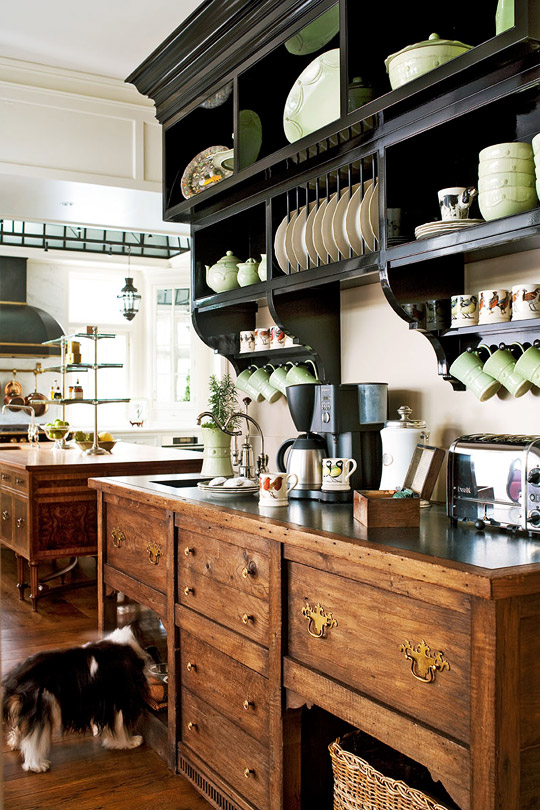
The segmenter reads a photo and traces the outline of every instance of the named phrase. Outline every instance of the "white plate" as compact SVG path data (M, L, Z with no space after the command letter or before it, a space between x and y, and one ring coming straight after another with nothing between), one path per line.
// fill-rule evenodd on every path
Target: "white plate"
M337 204L332 221L332 231L334 240L343 258L348 258L351 246L348 237L346 229L346 216L348 207L353 195L360 186L358 183L352 186L350 194L348 188L342 190L341 196Z
M290 219L285 232L285 253L290 265L288 272L292 273L296 273L299 269L295 255L293 251L292 240L292 236L293 228L298 216L299 211L294 210L290 215Z
M419 226L415 229L415 237L418 239L427 238L431 236L441 235L445 233L449 233L466 228L473 227L479 224L483 224L485 220L479 219L469 219L465 220L456 220L432 222Z
M319 257L322 264L328 264L328 258L322 235L322 224L325 211L329 200L325 197L320 203L313 220L312 234L314 247L317 255Z
M232 488L224 488L223 485L211 486L206 482L198 482L197 486L201 491L213 494L232 496L251 495L259 491L259 485L254 483L253 486L238 487Z
M285 250L285 236L287 225L288 225L287 216L285 216L276 231L274 242L274 251L277 263L284 273L289 273L287 256Z
M363 243L362 234L360 226L360 208L366 197L367 193L372 186L373 182L371 179L364 181L364 199L361 195L362 190L359 186L351 198L347 210L345 218L345 227L349 243L355 253L360 254L363 252Z
M331 122L337 120L340 114L340 84L339 71L340 53L338 47L319 55L304 69L289 92L284 109L283 120L284 131L288 141L292 143L312 133Z
M325 46L339 31L339 6L336 4L303 28L295 35L285 42L285 47L292 55L304 55L309 54Z
M375 239L372 232L369 219L369 209L374 189L373 180L366 191L363 199L360 205L359 212L359 223L360 231L366 245L368 251L371 252L375 250Z
M369 207L369 219L371 231L375 240L375 247L376 249L379 238L379 206L378 183L376 181L372 194Z
M304 270L308 269L309 256L306 237L306 231L309 219L309 214L315 206L315 200L309 204L309 213L305 206L300 210L299 214L294 223L292 231L292 249L297 262L301 269Z
M324 247L333 262L337 261L339 257L339 250L333 236L332 227L332 221L337 205L339 201L337 191L330 196L328 201L321 221L322 237Z
M317 266L318 256L315 246L314 239L314 223L318 210L315 200L312 207L307 220L305 234L305 238L307 251L310 261L313 266Z

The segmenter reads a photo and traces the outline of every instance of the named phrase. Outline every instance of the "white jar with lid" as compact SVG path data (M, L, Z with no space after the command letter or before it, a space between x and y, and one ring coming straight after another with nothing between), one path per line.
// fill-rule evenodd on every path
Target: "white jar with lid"
M400 420L388 420L381 432L383 465L380 489L393 490L402 487L417 444L426 444L429 438L429 433L426 429L426 424L424 420L413 420L409 418L413 410L407 406L402 406L397 410L400 415Z

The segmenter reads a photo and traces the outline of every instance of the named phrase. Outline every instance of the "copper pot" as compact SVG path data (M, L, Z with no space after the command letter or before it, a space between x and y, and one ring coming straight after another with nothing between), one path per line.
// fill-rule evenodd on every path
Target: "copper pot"
M11 405L25 405L25 398L15 393L11 394L6 394L4 398L4 405L8 406Z
M7 383L4 390L6 395L10 396L15 395L20 396L22 393L22 386L15 378Z
M43 415L48 411L48 406L47 397L44 395L35 391L25 397L24 401L26 405L28 405L33 408L36 418Z

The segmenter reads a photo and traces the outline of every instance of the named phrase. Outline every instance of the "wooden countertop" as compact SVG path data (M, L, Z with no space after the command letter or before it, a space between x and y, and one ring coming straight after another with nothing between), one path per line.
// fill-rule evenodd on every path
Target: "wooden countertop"
M186 475L144 475L89 479L89 486L119 497L128 498L183 514L203 525L206 519L215 521L219 512L224 526L236 532L247 531L285 543L291 550L284 553L294 559L294 553L307 555L302 561L309 562L309 556L328 555L332 558L331 568L347 577L347 567L356 563L377 569L379 574L398 582L402 576L411 577L413 571L421 581L437 584L443 579L446 587L486 598L498 598L514 594L534 593L540 589L540 536L530 537L491 528L478 532L472 524L451 525L442 504L421 510L421 526L416 528L367 528L353 518L352 504L328 504L305 500L291 500L288 507L276 508L260 507L255 496L239 497L214 496L201 491L194 486L171 488L165 482L192 483L194 476ZM247 530L245 519L252 523Z
M111 469L118 465L132 465L135 471L139 465L163 462L192 462L194 470L202 461L202 452L155 447L118 441L110 454L94 456L83 454L76 445L67 450L53 450L53 444L40 443L39 449L32 449L26 444L9 445L9 449L3 449L0 444L0 464L4 464L32 472L64 469L68 471L87 470L91 469L93 475L100 475L100 468Z

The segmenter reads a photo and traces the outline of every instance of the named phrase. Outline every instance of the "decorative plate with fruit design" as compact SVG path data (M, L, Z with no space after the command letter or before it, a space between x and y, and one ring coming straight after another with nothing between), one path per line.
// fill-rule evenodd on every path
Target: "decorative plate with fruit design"
M213 161L213 157L216 153L228 151L228 147L224 146L215 146L208 148L196 155L186 168L181 179L181 190L184 197L188 199L221 181L233 173L224 167L216 168Z

